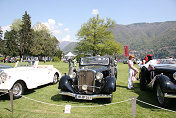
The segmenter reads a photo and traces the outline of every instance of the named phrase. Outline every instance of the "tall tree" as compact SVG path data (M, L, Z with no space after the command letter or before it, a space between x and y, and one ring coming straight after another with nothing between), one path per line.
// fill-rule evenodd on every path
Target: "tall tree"
M33 31L31 27L31 22L30 18L31 18L27 12L26 10L25 13L22 18L22 30L21 28L20 33L21 37L19 41L20 41L20 56L25 55L31 55L30 49L32 48L32 44L33 34L32 35Z
M19 32L22 28L22 23L21 19L15 19L10 27L12 31L13 30Z
M98 54L102 55L107 54L115 54L120 53L121 49L118 48L122 48L121 47L119 44L117 45L114 39L114 37L111 31L110 32L110 28L114 26L115 22L108 18L104 19L101 19L98 14L97 16L89 19L87 23L83 24L77 34L78 38L80 41L75 49L75 53L76 52L80 54L81 53L86 54L90 54L94 56ZM108 44L112 43L115 45L110 45ZM112 49L116 49L118 50L110 50ZM110 47L107 47L108 46Z
M20 34L20 30L22 29L21 25L22 27L22 23L20 19L15 19L10 27L11 29L10 31L6 31L5 33L4 42L5 47L4 48L4 54L10 56L18 56L19 54L19 49L18 44L19 46L19 40L21 35Z
M49 30L44 24L38 23L36 24L35 24L33 28L35 32L34 33L33 48L31 48L31 51L33 55L48 56L55 56L55 54L56 54L60 51L56 48L59 43L59 42L56 37L51 34Z
M17 36L18 32L14 30L10 30L12 31L6 31L5 34L5 47L4 54L10 56L14 57L19 55L18 40L18 34Z

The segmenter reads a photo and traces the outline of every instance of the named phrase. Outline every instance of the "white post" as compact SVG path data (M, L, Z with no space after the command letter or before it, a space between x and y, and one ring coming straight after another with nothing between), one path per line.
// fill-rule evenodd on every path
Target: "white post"
M8 92L10 92L9 95L10 93L10 97L11 107L11 111L13 114L13 90L12 89Z
M132 110L132 118L135 118L136 114L136 97L131 97Z

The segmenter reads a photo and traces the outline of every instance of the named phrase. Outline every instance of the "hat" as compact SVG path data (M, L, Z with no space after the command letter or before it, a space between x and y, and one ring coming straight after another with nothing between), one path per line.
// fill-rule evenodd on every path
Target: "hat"
M136 57L134 55L130 55L129 58L130 59Z

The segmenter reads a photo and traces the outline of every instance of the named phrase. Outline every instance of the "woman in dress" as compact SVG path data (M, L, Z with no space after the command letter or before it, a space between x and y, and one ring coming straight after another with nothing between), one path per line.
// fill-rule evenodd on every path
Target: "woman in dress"
M128 85L128 89L134 88L133 87L133 81L137 80L136 79L136 74L139 72L137 68L134 67L134 65L133 60L135 56L134 55L130 55L129 58L128 63L129 69L128 73L129 71Z

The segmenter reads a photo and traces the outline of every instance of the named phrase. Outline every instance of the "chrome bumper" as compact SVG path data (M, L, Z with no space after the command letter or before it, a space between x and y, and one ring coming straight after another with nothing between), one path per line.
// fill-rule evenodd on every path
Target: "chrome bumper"
M112 96L112 94L98 94L94 95L83 95L84 96L88 96L92 98L92 99L103 98L111 98ZM76 97L79 95L80 95L82 94L76 94L69 92L67 92L59 91L60 96L61 95L65 95L73 97L76 99L80 99Z
M5 92L9 92L9 90L7 89L0 89L0 92L7 93Z
M176 94L169 94L165 93L164 96L164 97L169 98L176 98Z

